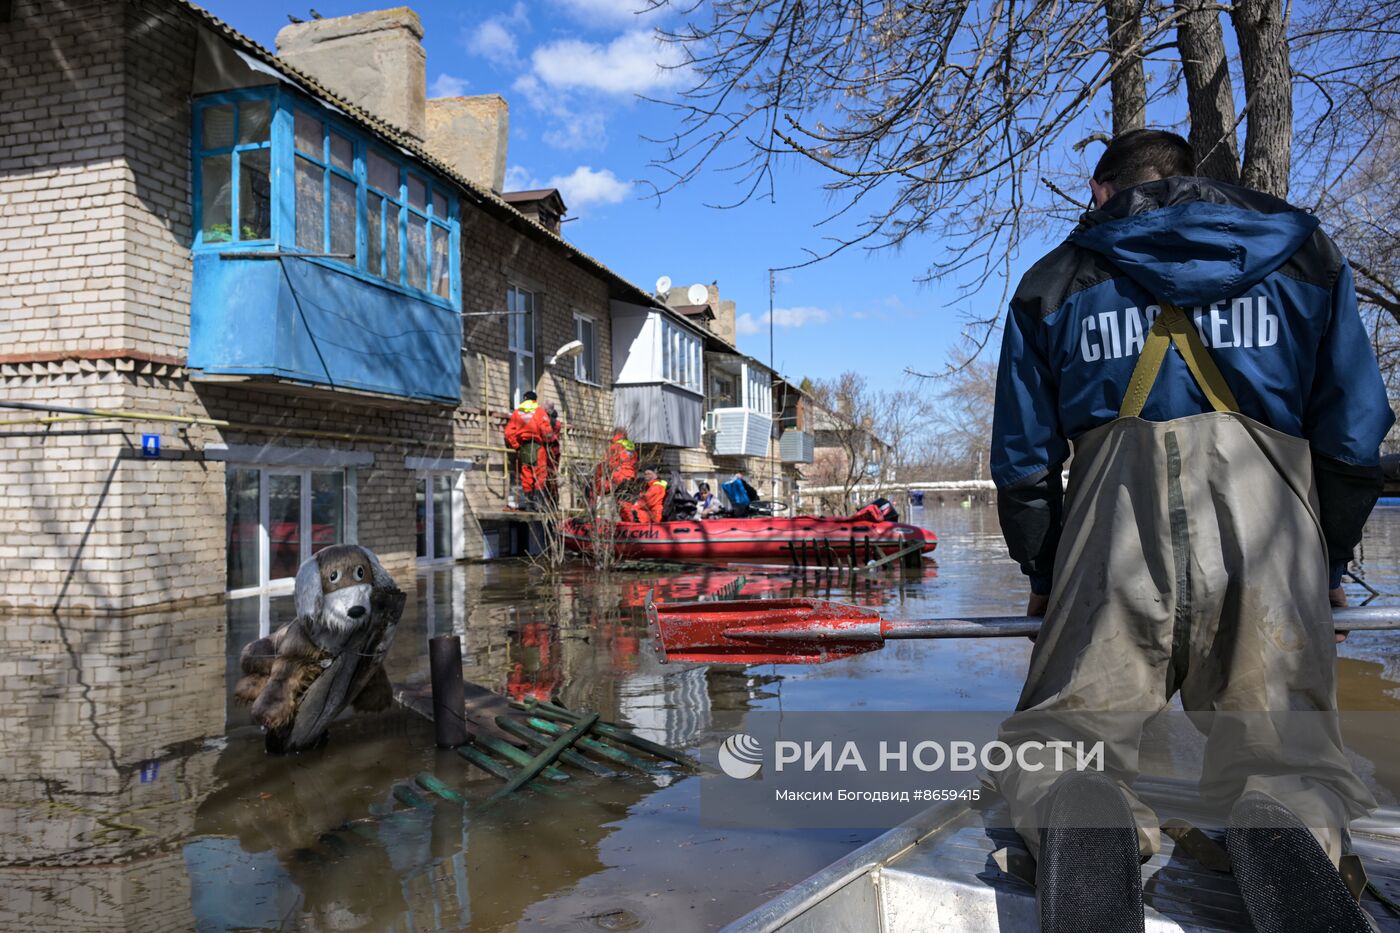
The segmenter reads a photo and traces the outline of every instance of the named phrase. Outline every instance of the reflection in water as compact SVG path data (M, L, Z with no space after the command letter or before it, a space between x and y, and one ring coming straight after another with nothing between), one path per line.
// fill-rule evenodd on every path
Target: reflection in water
M642 775L599 780L579 773L549 796L528 791L487 810L479 805L498 785L451 752L434 749L429 724L401 710L340 720L323 750L286 758L268 757L245 709L231 704L239 647L290 618L291 597L249 597L215 607L147 617L5 620L0 665L0 753L9 766L0 796L0 928L599 929L623 923L670 931L717 927L859 844L871 833L714 829L700 821L698 782L687 778L663 785ZM875 607L893 618L1018 612L1025 586L1005 556L993 508L930 508L926 520L941 536L938 560L921 574L799 580L778 572L714 568L667 575L615 574L608 579L571 567L555 580L526 564L452 565L403 581L411 599L387 666L395 683L426 680L425 641L434 634L460 634L468 680L514 697L552 697L629 723L654 740L684 746L713 744L718 714L751 710L1010 709L1017 697L1031 646L1024 639L905 642L827 665L663 666L656 661L639 608L650 590L660 602L697 600L745 576L744 596L829 596ZM1346 709L1398 709L1395 636L1362 633L1343 646L1339 692ZM1400 593L1400 510L1380 510L1368 529L1363 562L1377 590ZM467 807L444 802L418 809L402 791L423 771L466 794ZM1394 737L1366 732L1364 723L1348 736L1361 755ZM1400 777L1378 762L1367 775L1382 788L1400 787Z
M8 618L0 629L0 759L6 762L0 813L0 928L191 928L195 923L180 846L192 835L197 808L210 791L225 711L219 686L223 673L223 609L217 607L138 617Z

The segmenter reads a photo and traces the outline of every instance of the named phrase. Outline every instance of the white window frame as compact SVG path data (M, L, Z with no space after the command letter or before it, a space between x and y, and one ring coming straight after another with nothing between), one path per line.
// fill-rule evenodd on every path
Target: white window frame
M575 379L585 384L599 386L598 323L598 319L590 315L575 311L573 315L575 338L584 344L584 349L575 360ZM582 330L584 321L590 325L591 340L584 340ZM590 367L594 378L588 378L585 374L585 357Z
M357 500L352 491L355 483L355 471L351 468L319 466L311 467L272 467L251 463L230 463L227 468L253 470L259 474L258 529L258 584L227 591L227 597L235 598L259 594L279 594L293 592L296 575L275 580L270 580L270 538L269 529L270 477L274 475L295 475L300 477L299 522L299 549L298 566L311 556L312 536L312 473L340 473L342 478L342 543L354 543L356 539L356 516Z
M534 345L537 341L538 309L538 294L520 285L510 284L507 289L507 312L508 352L514 376L510 387L512 408L519 405L524 392L534 390L539 374L536 367L536 354ZM530 346L524 346L522 319L525 315L529 315L530 333ZM527 359L531 370L529 385L517 382ZM528 309L519 308L519 296L528 296ZM524 314L517 313L524 310Z
M461 507L462 497L460 486L461 471L443 470L417 470L415 474L415 483L425 484L425 520L424 531L426 548L431 553L434 549L436 536L433 480L439 476L447 476L449 480L448 496L452 527L450 535L450 553L444 555L416 556L418 565L434 565L450 563L458 559L461 553L464 536L464 514Z
M772 386L771 377L767 377L764 371L745 362L743 375L742 404L746 409L760 414L771 415L772 409Z
M658 352L659 362L659 374L662 380L697 393L703 393L703 383L700 363L701 345L699 337L666 318L662 318L661 323Z

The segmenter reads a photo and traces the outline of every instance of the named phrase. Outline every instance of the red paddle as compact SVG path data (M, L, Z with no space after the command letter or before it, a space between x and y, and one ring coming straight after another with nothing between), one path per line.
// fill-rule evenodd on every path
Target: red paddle
M801 598L678 603L658 606L648 597L645 607L655 646L662 661L745 664L778 663L819 663L879 649L888 639L974 638L1024 636L1039 632L1041 618L1008 616L914 620L885 620L875 610L825 600ZM1334 609L1333 616L1337 632L1400 629L1400 606Z

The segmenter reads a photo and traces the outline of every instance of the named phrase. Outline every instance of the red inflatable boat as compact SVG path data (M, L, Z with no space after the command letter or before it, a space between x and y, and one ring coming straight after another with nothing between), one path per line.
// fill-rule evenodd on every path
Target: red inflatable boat
M754 517L647 523L618 522L611 527L618 556L630 559L714 560L763 558L788 564L793 558L792 550L795 545L810 563L828 563L833 556L842 565L853 558L860 563L896 552L917 541L923 542L923 554L933 552L938 540L933 532L908 524L833 517ZM571 550L587 553L595 547L591 523L577 519L570 519L563 525L564 541Z

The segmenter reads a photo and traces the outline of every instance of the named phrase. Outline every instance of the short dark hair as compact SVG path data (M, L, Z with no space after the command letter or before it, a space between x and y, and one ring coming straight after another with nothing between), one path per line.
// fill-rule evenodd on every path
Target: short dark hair
M538 396L535 392L531 391L526 391L522 397L523 401L537 401Z
M1101 184L1112 182L1119 190L1150 181L1175 176L1193 176L1196 172L1194 152L1186 139L1169 131L1149 129L1136 129L1119 135L1110 142L1093 171L1093 179Z

